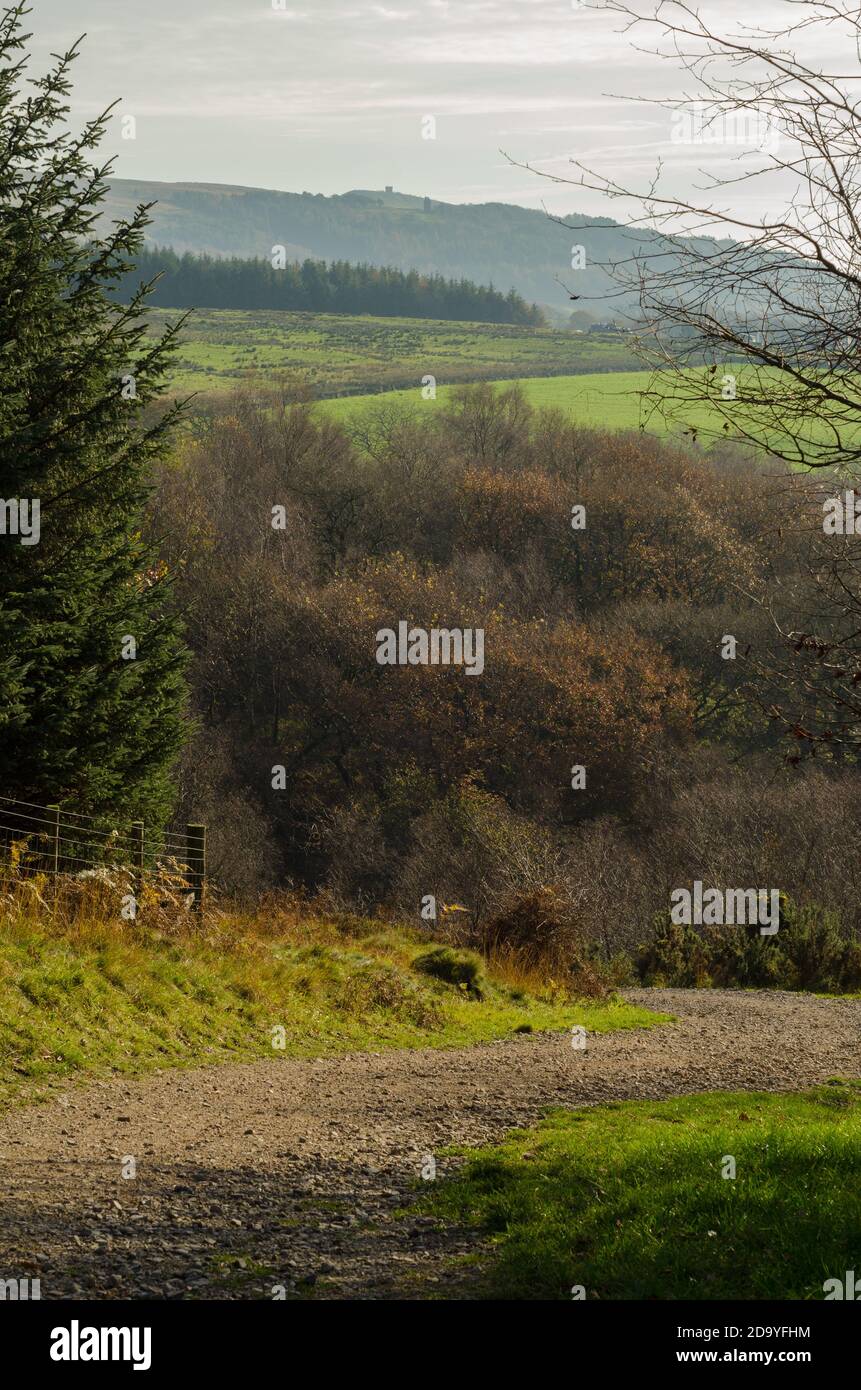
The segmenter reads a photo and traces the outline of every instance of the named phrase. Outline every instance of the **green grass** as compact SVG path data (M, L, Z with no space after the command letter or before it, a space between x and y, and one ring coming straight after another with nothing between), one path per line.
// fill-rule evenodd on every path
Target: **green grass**
M557 408L582 427L614 431L640 428L664 436L694 430L702 443L735 435L733 404L719 402L721 376L708 378L715 403L679 403L669 416L643 400L642 393L655 385L652 373L641 369L627 338L506 325L265 310L196 310L180 334L180 348L166 387L174 395L196 393L203 408L220 408L226 396L241 385L309 393L329 417L346 425L359 422L363 413L389 403L407 405L421 417L445 402L454 386L486 380L498 386L518 379L535 409ZM158 332L181 311L157 308L148 312L152 333ZM430 373L437 381L436 400L422 400L422 380ZM809 427L810 442L831 437L815 420ZM780 443L780 431L762 429L761 444ZM740 400L743 395L744 366L736 368ZM761 372L757 394L761 394L770 372Z
M481 1000L413 968L413 959L430 945L423 932L398 931L358 919L298 921L276 914L258 919L224 916L201 932L172 937L135 925L92 922L66 931L23 915L4 921L0 935L0 1100L7 1100L80 1072L142 1072L151 1068L264 1057L302 1056L392 1047L452 1047L508 1036L526 1024L536 1030L565 1029L579 1022L596 1031L652 1025L663 1018L620 1002L575 1003L556 994L522 991L521 983L491 972ZM273 1028L283 1027L284 1050L273 1048Z
M584 427L611 430L637 429L646 418L642 411L639 393L645 390L651 379L649 371L617 371L543 377L521 381L526 398L535 409L557 408ZM443 384L438 387L435 400L423 400L420 385L409 389L344 397L320 402L319 410L340 423L348 424L380 406L381 402L396 403L415 411L419 418L429 417L436 408L451 398L452 386ZM648 426L663 433L667 432L667 424L657 416ZM507 385L506 380L501 379L492 383L499 388Z
M732 419L730 405L721 406L700 402L664 414L643 398L645 391L657 389L654 376L650 370L637 370L564 375L522 380L521 385L526 398L535 410L552 409L560 411L581 427L614 431L643 429L660 435L681 434L683 430L694 429L701 435L703 443L724 435L723 422ZM385 403L397 404L423 418L431 417L434 409L451 399L452 386L438 385L435 399L423 400L420 388L349 396L319 402L318 409L337 422L348 425ZM510 384L508 380L501 379L491 383L498 389ZM739 391L743 382L744 369L738 367ZM686 369L691 374L699 369Z
M820 443L833 453L834 441L828 427L815 419L786 431L753 424L753 414L747 420L750 439L735 427L732 402L680 401L678 387L668 376L666 386L675 396L667 410L658 409L653 395L660 390L651 370L603 372L531 379L520 382L527 401L537 410L556 408L581 428L611 431L642 430L687 444L692 436L706 449L716 441L738 442L746 448L756 443L765 448L787 449L786 457L798 462L797 441L801 440L804 461L814 461ZM432 412L451 398L452 386L440 385L434 400L423 400L420 388L321 400L316 409L346 428L361 425L363 416L391 405L411 412L418 419L432 418ZM742 421L744 367L738 367L739 417ZM761 372L755 394L759 395L770 373L767 369ZM510 380L502 379L490 383L498 389L511 384ZM845 439L852 440L853 432L847 429ZM704 370L691 367L685 375Z
M175 392L225 393L243 383L272 387L281 378L307 387L321 397L418 385L427 372L448 383L518 376L546 376L556 373L613 371L633 367L637 363L623 339L507 325L258 310L196 310L182 331L180 348L168 385ZM181 312L159 309L148 312L153 334Z
M525 397L535 410L557 409L580 427L607 431L640 430L681 441L692 432L704 448L718 440L726 440L789 449L788 457L794 457L793 437L805 440L805 457L813 458L818 440L833 450L833 439L827 427L813 419L801 429L785 431L763 427L754 430L751 416L748 420L752 439L747 441L735 427L732 402L684 401L673 377L665 376L663 388L650 370L616 371L528 379L521 382ZM318 410L347 428L361 423L362 417L389 404L411 412L419 419L432 418L432 412L451 399L452 386L438 385L435 399L423 400L420 388L350 396L318 402ZM654 397L661 389L672 391L674 399L666 409L658 409ZM744 366L736 367L739 397L739 419L743 419ZM771 372L765 368L758 376L755 394L760 396ZM499 389L511 384L510 380L502 379L490 383ZM689 368L683 375L692 375L705 369ZM708 388L718 393L718 386ZM853 437L847 429L846 439Z
M823 1282L861 1268L861 1082L836 1082L799 1094L708 1094L662 1102L629 1102L551 1114L537 1130L515 1133L502 1145L473 1153L457 1176L424 1189L420 1208L442 1218L476 1226L490 1236L493 1247L478 1271L480 1296L520 1299L569 1299L575 1286L583 1286L586 1298L617 1299L823 1299ZM721 1176L726 1155L736 1159L736 1179Z

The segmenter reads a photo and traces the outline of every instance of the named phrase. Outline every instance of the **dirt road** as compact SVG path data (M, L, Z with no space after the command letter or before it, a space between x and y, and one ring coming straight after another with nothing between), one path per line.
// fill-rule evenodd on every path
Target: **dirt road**
M678 1023L663 1028L590 1037L585 1051L573 1049L568 1035L521 1036L468 1049L357 1054L311 1061L286 1059L162 1073L133 1081L118 1079L71 1090L47 1103L0 1116L0 1278L40 1278L42 1298L270 1298L279 1284L289 1296L379 1299L463 1292L449 1257L475 1249L472 1235L392 1215L410 1201L425 1155L435 1156L440 1176L453 1161L438 1156L447 1144L486 1142L537 1118L543 1107L635 1098L658 1098L710 1089L795 1089L839 1075L861 1077L861 1001L834 1001L774 992L628 991L630 1000L676 1014Z

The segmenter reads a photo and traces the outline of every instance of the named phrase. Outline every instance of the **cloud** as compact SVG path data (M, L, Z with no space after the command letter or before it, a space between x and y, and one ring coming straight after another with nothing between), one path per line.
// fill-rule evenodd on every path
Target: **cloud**
M511 144L513 157L557 168L588 150L608 176L622 175L660 153L690 186L690 153L670 144L668 113L637 98L663 99L672 90L672 69L634 48L616 15L563 0L316 0L275 9L271 0L147 0L146 4L117 6L116 0L36 0L27 26L34 30L37 71L84 30L88 32L76 75L73 111L88 116L119 96L121 110L138 116L138 139L124 142L113 136L119 175L330 191L395 182L439 197L513 199L531 204L557 194L536 176L535 198L525 191L529 180L498 157L499 144ZM786 12L785 0L706 0L705 9L725 26L752 16L765 26ZM437 140L421 140L421 116L437 116ZM595 197L582 211L608 211Z

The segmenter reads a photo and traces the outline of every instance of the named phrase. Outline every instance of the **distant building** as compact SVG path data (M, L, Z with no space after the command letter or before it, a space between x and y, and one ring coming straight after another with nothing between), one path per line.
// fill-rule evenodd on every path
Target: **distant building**
M393 193L393 186L388 184L385 188L385 193L389 194Z

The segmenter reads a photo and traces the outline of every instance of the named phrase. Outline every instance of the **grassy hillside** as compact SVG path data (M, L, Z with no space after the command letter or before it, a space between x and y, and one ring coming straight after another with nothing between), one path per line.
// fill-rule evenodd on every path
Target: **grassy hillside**
M518 1132L502 1145L473 1154L456 1179L429 1187L421 1206L436 1215L475 1225L489 1236L494 1247L481 1277L485 1296L518 1299L568 1299L579 1285L588 1299L823 1298L823 1282L857 1267L861 1218L861 1082L836 1082L799 1095L749 1093L704 1095L661 1102L628 1102L553 1114L538 1130ZM724 1176L727 1156L735 1159L735 1177Z
M551 982L525 978L492 962L486 977L478 957L480 995L417 969L416 962L434 944L427 935L356 918L309 919L273 906L256 914L215 913L202 928L135 925L98 913L63 926L48 915L22 906L6 914L0 950L0 1103L77 1072L141 1072L156 1067L388 1047L449 1047L542 1029L567 1029L577 1022L594 1031L652 1025L662 1017L619 1002L575 1001ZM273 1050L272 1028L284 1027L283 1050Z
M196 310L184 327L171 388L183 392L224 392L244 382L271 386L276 378L306 385L318 396L334 396L404 387L416 388L427 372L446 382L457 383L513 376L550 376L558 373L618 371L637 363L625 341L595 334L578 334L516 326L278 311ZM153 334L178 315L179 311L157 310L148 314Z

